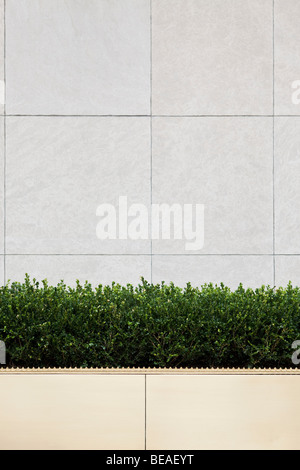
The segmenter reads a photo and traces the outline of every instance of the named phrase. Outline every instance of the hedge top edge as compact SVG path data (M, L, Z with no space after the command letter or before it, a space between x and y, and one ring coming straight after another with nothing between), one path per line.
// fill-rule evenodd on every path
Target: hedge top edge
M290 283L285 287L262 286L256 289L244 288L241 283L235 291L224 285L205 284L200 287L193 287L189 282L184 288L176 286L172 283L151 284L143 278L137 286L116 284L94 287L86 281L82 286L77 280L75 287L67 287L63 281L52 287L45 279L40 283L26 275L23 283L9 281L5 286L0 287L0 338L6 349L6 364L2 364L2 371L30 368L96 369L101 370L127 368L131 369L200 370L228 368L243 370L273 369L296 370L300 360L300 290Z

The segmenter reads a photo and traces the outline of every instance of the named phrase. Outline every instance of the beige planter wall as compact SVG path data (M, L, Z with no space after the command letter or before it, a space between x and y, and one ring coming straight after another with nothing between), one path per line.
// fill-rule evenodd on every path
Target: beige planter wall
M300 105L292 103L292 83L300 78L298 54L300 39L298 23L300 4L299 0L116 0L0 0L0 80L6 84L5 103L0 103L0 280L23 280L26 272L38 279L48 278L50 284L64 279L67 284L88 280L94 285L113 281L138 284L141 276L156 282L173 280L178 284L214 282L236 287L241 281L246 286L256 287L262 284L280 285L299 281L300 265L299 155ZM183 240L99 240L96 236L96 208L103 203L117 204L121 195L127 195L129 203L141 203L148 207L153 203L205 204L204 247L196 252L186 252Z
M300 449L300 371L288 371L176 370L135 369L119 371L109 370L28 371L4 370L0 371L0 449L129 449L133 450L228 449Z
M0 438L0 449L143 449L144 445L145 409L144 411L145 380L143 376L94 375L22 374L0 374L0 421L1 425Z
M152 376L147 379L147 448L153 449L300 449L300 408L298 404L300 389L300 376L252 376L232 375L222 376L195 375L193 376Z

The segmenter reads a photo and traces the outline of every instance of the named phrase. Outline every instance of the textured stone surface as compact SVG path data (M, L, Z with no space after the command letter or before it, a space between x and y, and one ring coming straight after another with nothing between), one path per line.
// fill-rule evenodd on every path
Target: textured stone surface
M272 285L273 271L273 265L272 256L257 256L215 255L211 256L207 255L185 255L171 256L155 255L153 258L153 282L157 283L163 280L174 283L184 288L188 281L195 286L200 286L206 283L220 284L221 282L235 290L241 282L246 287L250 287L254 288L263 284L268 284Z
M0 80L6 77L6 117L0 103L0 211L0 254L7 254L3 277L23 275L23 271L52 279L55 283L60 276L73 283L72 274L92 281L109 282L115 276L116 280L137 282L142 275L151 280L175 280L178 284L222 281L233 287L239 282L252 286L269 283L278 285L288 278L297 284L300 221L299 192L299 104L293 102L300 79L298 52L300 41L298 22L299 0L118 0L8 0L0 0ZM187 249L186 238L175 240L172 232L169 240L151 239L150 216L147 237L143 239L99 240L96 235L98 206L103 203L113 204L118 211L119 196L126 196L129 204L142 204L148 211L151 204L204 204L204 244L194 252Z
M91 0L87 1L83 0L12 0L7 2L6 13L7 39L7 109L9 113L22 114L144 114L149 113L150 61L150 13L148 0Z
M298 0L276 0L274 3L274 26L275 30L274 43L274 67L275 73L274 77L275 91L275 114L300 115L300 105L299 101L300 93L296 90L300 90L300 65L299 61L300 31L298 21L300 14L300 4ZM297 99L295 104L292 99L294 94ZM293 87L294 82L299 82L294 85Z
M153 118L153 175L152 182L154 203L204 204L204 245L201 253L261 254L272 253L272 118L219 118L215 117L189 118ZM185 240L153 240L153 253L187 253Z
M102 240L97 238L96 228L100 218L96 214L97 207L101 204L119 204L119 196L128 196L128 204L138 202L148 206L150 201L150 156L150 133L149 118L119 117L104 118L94 117L8 117L7 122L7 160L6 183L7 227L7 253L37 254L134 253L150 253L150 240Z
M116 255L111 256L106 255L24 255L8 255L6 258L6 274L8 279L15 280L20 282L24 281L25 275L27 273L39 280L47 279L49 283L55 285L62 280L68 285L75 286L77 278L82 284L87 280L94 287L100 284L110 284L114 281L124 285L128 283L139 284L141 275L150 282L151 272L151 260L150 256Z
M200 115L227 114L270 114L272 110L272 0L254 0L250 1L228 0L153 0L153 114Z

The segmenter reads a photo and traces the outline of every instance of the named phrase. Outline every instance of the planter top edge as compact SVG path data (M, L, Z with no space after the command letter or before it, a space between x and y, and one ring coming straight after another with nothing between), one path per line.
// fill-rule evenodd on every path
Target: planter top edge
M245 375L300 375L300 369L292 368L253 368L249 369L245 368L0 368L0 375L7 374L80 374L85 375L94 374L109 375L107 374L122 375L196 375Z

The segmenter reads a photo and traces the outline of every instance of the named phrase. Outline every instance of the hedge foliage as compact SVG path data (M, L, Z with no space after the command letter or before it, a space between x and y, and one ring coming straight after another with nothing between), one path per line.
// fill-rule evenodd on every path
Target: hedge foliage
M23 283L12 282L0 288L0 339L5 341L7 353L7 367L250 367L298 367L292 363L292 343L300 338L300 289L289 284L284 289L265 286L255 289L246 289L241 285L234 291L223 285L204 284L200 289L187 284L184 289L171 284L152 285L142 278L138 286L113 284L94 288L87 282L82 286L78 281L75 288L67 287L62 280L57 286L51 286L45 279L41 284L27 275Z

